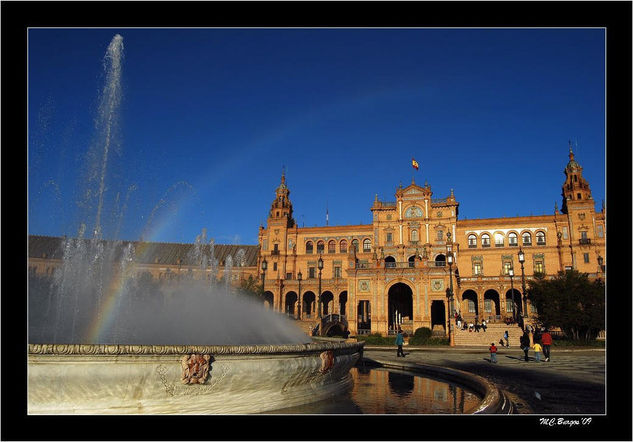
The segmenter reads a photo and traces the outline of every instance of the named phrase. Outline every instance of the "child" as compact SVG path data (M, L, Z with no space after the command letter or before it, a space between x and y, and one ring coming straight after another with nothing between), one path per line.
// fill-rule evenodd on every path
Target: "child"
M492 363L497 363L496 355L497 351L497 348L493 342L489 348L490 354L490 359Z
M537 342L535 342L533 346L533 347L535 354L535 360L538 362L540 362L540 357L542 349L542 346Z

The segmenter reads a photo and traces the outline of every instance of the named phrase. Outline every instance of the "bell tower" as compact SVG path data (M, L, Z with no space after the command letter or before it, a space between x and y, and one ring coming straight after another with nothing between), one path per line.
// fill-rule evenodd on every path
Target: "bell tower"
M583 178L582 173L583 169L574 158L571 141L569 143L569 161L564 171L566 178L562 191L563 201L561 213L567 214L571 206L580 206L585 207L588 201L594 204L588 182Z
M268 225L275 224L277 225L284 224L284 226L289 228L294 226L295 222L292 216L293 209L289 196L290 192L286 184L285 177L285 171L282 171L281 184L277 187L275 200L272 202L268 220Z

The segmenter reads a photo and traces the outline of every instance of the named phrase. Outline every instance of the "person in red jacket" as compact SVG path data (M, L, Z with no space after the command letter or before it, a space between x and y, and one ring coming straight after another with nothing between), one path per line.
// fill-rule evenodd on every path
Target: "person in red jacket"
M545 329L545 330L541 336L541 342L543 347L543 351L546 363L550 361L550 347L552 343L552 339L551 335L547 329Z
M497 348L493 342L489 348L490 354L490 359L492 363L497 363L496 355L497 351Z

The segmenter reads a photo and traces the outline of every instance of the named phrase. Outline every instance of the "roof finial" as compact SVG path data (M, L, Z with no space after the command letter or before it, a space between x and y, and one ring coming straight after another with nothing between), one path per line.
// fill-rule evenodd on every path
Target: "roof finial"
M285 165L282 165L282 173L281 182L284 183L285 183Z

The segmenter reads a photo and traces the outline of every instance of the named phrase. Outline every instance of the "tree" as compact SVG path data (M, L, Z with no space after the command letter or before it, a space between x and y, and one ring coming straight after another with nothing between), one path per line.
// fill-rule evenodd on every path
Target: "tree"
M249 295L257 299L263 300L263 287L258 278L256 278L251 275L246 279L242 279L240 282L240 288L242 293Z
M550 280L542 279L537 279L529 281L528 295L532 303L538 310L538 319L542 326L549 327L556 326L561 328L568 336L575 340L583 339L588 341L595 338L605 325L605 289L604 282L600 279L589 281L587 274L573 270L563 272L559 272L555 278Z

